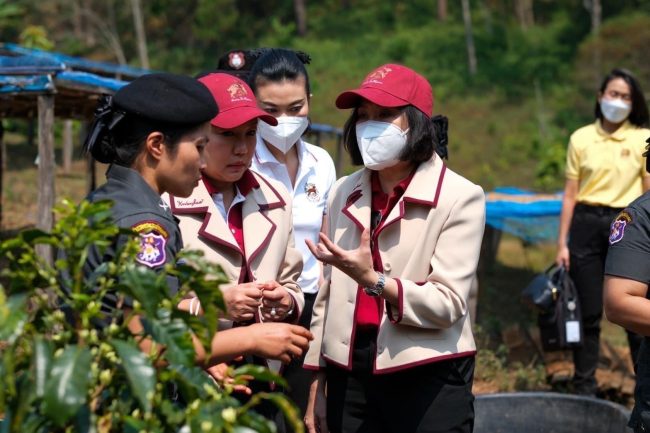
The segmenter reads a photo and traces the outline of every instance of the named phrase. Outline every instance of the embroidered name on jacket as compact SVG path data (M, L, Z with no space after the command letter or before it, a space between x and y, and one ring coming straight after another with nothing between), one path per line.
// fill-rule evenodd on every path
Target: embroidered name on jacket
M202 204L204 200L202 199L197 199L195 198L190 201L191 200L184 200L176 199L176 207L188 207L200 205Z

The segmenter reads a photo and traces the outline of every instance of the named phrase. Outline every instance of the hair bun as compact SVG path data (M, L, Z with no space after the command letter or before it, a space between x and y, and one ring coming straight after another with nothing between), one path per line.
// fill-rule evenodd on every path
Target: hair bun
M302 51L294 51L299 60L304 64L310 64L311 60L311 57L306 53Z

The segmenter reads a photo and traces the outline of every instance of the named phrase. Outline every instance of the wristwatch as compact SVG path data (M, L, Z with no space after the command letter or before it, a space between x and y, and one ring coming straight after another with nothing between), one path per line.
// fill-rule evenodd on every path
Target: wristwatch
M379 296L383 293L385 285L385 279L386 279L384 274L377 272L378 277L378 281L374 286L364 287L364 291L367 295L375 297L375 296Z

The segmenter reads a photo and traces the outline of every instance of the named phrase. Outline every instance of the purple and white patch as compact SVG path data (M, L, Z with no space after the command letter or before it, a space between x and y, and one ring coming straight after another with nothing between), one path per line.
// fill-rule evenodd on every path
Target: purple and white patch
M612 245L618 242L623 238L625 229L628 223L630 223L632 219L630 215L627 212L623 211L616 218L611 225L609 239L609 244Z
M164 236L151 232L147 233L140 233L140 250L136 257L136 261L142 264L152 268L159 266L165 263L166 259L166 251L165 253L166 240Z

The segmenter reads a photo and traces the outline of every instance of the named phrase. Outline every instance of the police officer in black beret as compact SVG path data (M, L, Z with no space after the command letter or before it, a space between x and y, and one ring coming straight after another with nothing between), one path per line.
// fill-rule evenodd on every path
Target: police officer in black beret
M175 256L183 246L178 224L160 194L167 193L180 197L188 197L201 179L201 171L204 166L203 149L208 142L209 121L217 115L218 109L212 94L205 86L193 78L170 74L151 74L140 77L119 90L114 96L103 99L95 113L95 118L84 146L97 160L110 165L106 174L107 182L89 195L88 200L93 201L108 199L113 200L112 218L119 227L128 228L139 234L140 248L135 260L143 266L161 271L166 263L175 263ZM289 362L294 356L300 356L313 336L302 327L285 323L262 323L220 331L214 337L209 355L204 352L202 344L195 340L196 361L210 365L230 360L241 355L252 355ZM112 260L127 238L120 234L105 251L91 250L84 267L85 276L90 277L101 264ZM104 310L117 308L115 295L108 294L103 301ZM129 322L129 328L137 334L142 330L138 317ZM170 278L168 282L171 292L178 291L178 281ZM131 306L128 300L120 307L128 310Z
M650 293L648 289L650 282L650 190L634 201L616 217L612 223L609 238L609 247L605 267L604 308L608 320L644 336L636 363L637 367L637 382L635 392L635 405L628 425L636 432L650 432ZM649 137L646 148L646 170L650 172L648 157L650 142Z
M96 112L96 116L84 147L100 162L111 164L106 174L108 182L90 194L89 201L109 199L114 201L113 218L118 226L131 229L140 234L140 250L135 259L141 264L159 271L167 263L172 263L182 246L180 232L168 205L159 196L165 192L177 191L184 196L188 196L201 178L202 150L207 141L207 122L217 114L218 109L211 95L201 83L189 77L167 74L149 74L141 77L119 90L113 97L106 97ZM100 254L97 249L91 250L84 269L90 275L101 263L114 256L121 245L128 239L120 235L108 250ZM106 308L114 307L115 298L109 295L105 300ZM177 291L177 281L169 280L170 290Z

